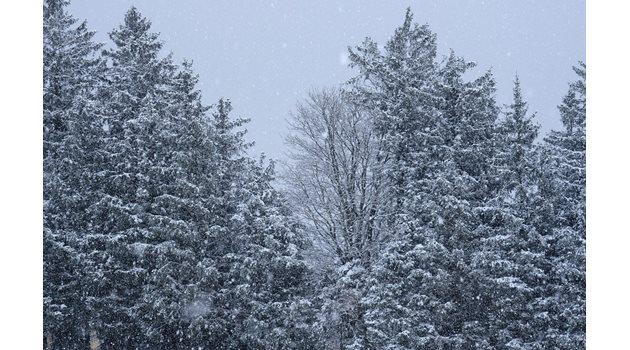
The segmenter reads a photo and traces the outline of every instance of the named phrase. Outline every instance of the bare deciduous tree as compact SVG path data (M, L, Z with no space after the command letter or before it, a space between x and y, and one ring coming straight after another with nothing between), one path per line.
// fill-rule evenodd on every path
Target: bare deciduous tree
M358 260L367 265L373 259L379 243L382 239L379 228L380 203L383 195L378 156L380 143L372 128L369 113L352 104L340 90L329 89L310 93L307 99L299 103L289 122L291 133L286 139L291 150L289 154L290 164L286 165L285 178L293 204L308 226L313 240L317 246L342 263Z

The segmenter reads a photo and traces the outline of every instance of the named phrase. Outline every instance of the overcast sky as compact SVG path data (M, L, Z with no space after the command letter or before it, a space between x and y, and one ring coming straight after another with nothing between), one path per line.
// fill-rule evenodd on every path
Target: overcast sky
M87 19L90 28L97 31L96 40L109 44L108 32L121 23L125 12L134 4L153 24L153 30L160 33L167 52L172 51L176 60L191 59L199 76L205 103L211 104L221 97L231 98L236 114L253 120L248 127L250 139L256 140L255 153L263 152L274 158L282 158L284 147L282 135L286 133L286 120L298 101L311 89L339 85L356 73L347 66L346 47L359 45L367 35L382 45L403 21L406 7L410 6L418 23L427 23L437 35L440 54L445 56L451 48L459 55L478 63L477 74L491 67L497 81L497 99L500 104L510 103L513 77L517 72L531 111L536 111L544 132L561 126L557 107L567 90L568 83L576 78L570 66L585 58L585 0L470 0L380 1L352 0L344 1L322 0L317 1L169 0L73 0L70 10L78 19Z

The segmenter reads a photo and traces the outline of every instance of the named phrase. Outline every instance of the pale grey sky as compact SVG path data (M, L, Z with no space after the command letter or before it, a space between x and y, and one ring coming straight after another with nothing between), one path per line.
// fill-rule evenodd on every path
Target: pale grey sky
M121 23L125 12L133 5L152 21L154 31L160 32L166 51L172 51L176 60L193 59L195 71L200 75L201 87L206 104L214 103L219 97L231 98L236 114L253 119L248 126L249 138L256 141L255 153L263 152L274 158L281 158L284 151L282 134L286 132L285 120L297 101L311 89L341 84L356 72L346 67L345 55L348 46L357 46L368 35L382 45L403 21L406 7L410 6L418 23L427 23L437 35L440 53L446 55L451 48L459 55L478 63L478 74L491 67L497 81L497 101L502 104L510 102L513 77L518 72L531 111L538 111L538 120L543 126L543 132L561 125L556 107L567 90L567 84L576 78L570 66L585 58L585 0L446 0L402 1L350 0L288 1L126 0L74 0L69 10L79 19L87 19L90 29L98 31L96 39L109 44L108 32Z

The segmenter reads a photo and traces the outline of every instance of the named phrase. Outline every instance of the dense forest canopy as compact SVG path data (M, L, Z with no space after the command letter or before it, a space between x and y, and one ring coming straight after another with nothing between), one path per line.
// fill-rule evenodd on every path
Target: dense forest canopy
M585 347L585 202L586 66L580 62L574 68L576 74L558 108L564 128L541 135L521 90L519 76L514 79L512 103L501 107L495 100L496 86L491 70L474 77L470 70L476 65L453 52L443 59L437 58L437 35L426 25L415 24L411 10L383 47L369 38L349 49L349 63L356 75L344 85L316 90L298 103L290 118L291 131L286 140L290 158L278 176L272 159L250 157L244 129L248 119L232 117L228 98L205 106L192 62L174 62L148 20L133 6L109 34L112 44L106 50L87 25L68 13L68 0L45 0L43 21L44 309L44 349L577 349Z

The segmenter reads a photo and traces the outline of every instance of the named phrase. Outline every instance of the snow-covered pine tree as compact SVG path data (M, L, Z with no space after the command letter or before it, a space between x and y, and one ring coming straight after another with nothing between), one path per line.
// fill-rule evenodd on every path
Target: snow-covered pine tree
M44 132L44 159L55 157L54 152L59 149L58 144L69 131L71 121L64 113L75 108L77 96L87 96L94 91L103 71L103 62L97 54L102 45L92 41L95 33L88 30L86 21L77 24L78 20L68 13L66 9L70 2L66 0L46 0L44 4L43 35L43 102L44 116L43 120Z
M451 53L439 74L438 87L440 122L434 133L441 135L443 144L438 146L435 161L444 162L445 167L437 171L434 179L427 177L428 183L434 185L425 188L425 198L432 198L438 204L427 213L443 219L435 228L438 243L447 249L450 261L443 267L450 275L445 286L446 297L442 301L447 308L438 311L437 330L445 344L452 346L491 348L493 334L487 332L493 311L489 305L495 296L492 291L485 288L488 276L474 266L479 252L485 249L483 240L489 233L483 221L488 209L487 202L493 186L491 160L494 156L494 146L496 141L495 122L499 112L494 98L495 84L491 71L487 71L479 77L470 81L464 80L464 75L475 65Z
M481 220L480 231L484 231L481 248L478 252L473 254L473 265L484 281L480 286L485 295L489 296L488 313L488 344L493 347L506 347L511 349L534 348L540 345L539 329L535 318L535 304L545 282L543 246L541 236L533 225L534 203L537 197L537 179L535 149L534 144L539 128L533 121L534 115L527 115L527 105L523 98L518 78L515 79L513 93L513 100L495 129L494 155L488 179L488 198L485 205L477 210Z
M91 190L99 196L86 211L90 218L89 236L89 255L93 268L89 273L90 283L89 287L90 329L95 331L105 346L120 347L141 346L152 334L145 334L139 318L143 313L143 288L151 271L160 267L160 253L170 248L169 241L163 232L180 228L175 220L159 220L151 213L152 203L160 194L159 183L166 182L167 172L156 175L155 167L164 163L163 157L167 150L162 151L159 136L167 132L160 127L169 116L167 109L169 103L168 96L175 69L169 56L160 58L161 43L156 33L150 33L150 23L134 7L125 14L124 23L109 34L115 46L103 53L109 60L107 80L98 95L98 112L101 120L100 135L102 147L99 151L102 155ZM145 257L145 252L156 252ZM178 166L173 162L169 166Z
M43 153L43 190L44 204L43 208L44 230L44 327L46 346L62 349L84 347L87 343L87 332L85 324L86 311L84 307L83 281L84 257L82 253L82 241L86 226L82 213L89 203L89 193L84 187L91 170L86 166L94 156L97 140L90 136L94 120L89 112L94 91L103 75L104 65L96 53L102 45L92 42L94 32L88 31L86 22L80 23L66 11L70 1L48 0L44 2L43 35Z
M399 209L404 191L404 181L414 171L410 165L413 161L405 158L411 156L411 150L418 142L414 130L425 130L436 119L433 107L436 103L432 88L436 78L436 38L427 25L420 26L412 23L414 17L408 8L403 25L396 30L393 36L386 44L384 53L379 50L377 43L368 37L360 46L349 50L350 67L359 69L359 75L350 80L351 96L355 103L374 113L374 126L379 133L384 135L382 151L379 155L379 162L389 161L388 157L392 157L390 166L386 168L389 177L394 182L390 184L392 194L385 197L397 197L390 203L391 213L398 215L405 215ZM425 137L431 136L427 133Z
M494 156L495 136L495 121L499 112L494 99L494 79L489 71L473 81L464 81L463 76L473 65L452 54L442 66L436 63L435 37L426 26L412 25L412 17L409 11L403 26L398 28L382 52L369 40L349 56L361 73L353 82L353 91L357 100L377 112L375 125L385 137L386 167L392 189L392 240L384 251L381 261L373 270L371 287L365 302L368 313L370 339L368 347L397 349L431 347L454 348L472 346L491 348L489 308L493 294L481 287L488 277L474 267L475 254L483 248L482 239L490 234L482 225L482 217L493 186L491 160Z
M153 260L154 268L149 270L142 294L141 324L148 344L153 347L176 348L194 348L215 342L223 330L215 321L218 315L213 294L218 290L218 274L215 264L214 240L210 235L209 229L213 222L212 209L216 204L216 199L213 195L214 181L212 162L216 155L210 135L210 124L206 112L210 109L202 104L200 92L196 88L198 78L192 71L192 65L185 61L167 86L164 98L167 102L156 118L159 131L137 136L146 142L150 151L147 157L150 161L146 175L150 180L147 190L149 203L144 216L156 246L145 242L134 243L142 260Z
M586 65L581 62L574 69L579 79L572 83L559 108L564 131L551 131L545 138L542 147L542 174L539 184L541 191L541 200L552 205L548 213L542 212L538 219L537 224L546 241L546 256L551 280L545 294L539 301L539 312L548 329L545 335L545 348L574 349L585 347L585 295L586 211L585 195L586 173Z
M226 322L227 330L225 337L217 347L227 348L266 349L299 349L313 347L313 342L310 327L311 320L309 302L305 297L304 283L308 270L300 254L299 226L291 213L285 200L271 185L273 178L273 162L268 167L245 156L245 152L249 144L243 140L245 130L237 130L246 120L229 118L231 107L229 101L220 100L213 115L213 139L218 152L216 169L221 199L220 206L216 208L216 221L214 225L221 282L221 289L218 299L223 310L222 319Z
M368 333L354 348L378 349L383 348L408 348L425 344L423 338L435 332L427 310L419 309L420 300L414 296L418 289L408 277L417 267L416 262L407 263L410 259L409 253L414 247L410 233L416 230L417 219L407 200L413 187L411 183L419 171L417 164L429 164L429 151L432 145L441 143L429 131L436 122L434 91L437 69L435 36L428 27L412 24L413 16L408 9L403 25L397 29L382 51L369 37L361 46L350 50L351 67L358 67L359 75L351 81L351 95L356 103L373 112L375 130L383 140L382 152L378 156L379 161L384 163L383 170L387 180L384 208L389 208L383 214L387 219L386 234L390 239L376 264L371 267L371 277L367 284L369 288L363 302ZM430 259L438 253L424 256Z
M435 35L425 26L419 26L412 23L413 17L409 9L403 25L397 29L382 53L374 42L367 38L362 46L350 51L351 66L359 68L359 76L351 81L356 102L376 112L375 121L376 130L383 135L384 145L380 159L387 160L384 168L391 191L389 195L391 212L389 226L391 240L387 245L380 260L372 269L372 278L368 283L370 288L364 302L369 333L363 348L411 348L415 346L429 346L427 338L435 333L432 317L423 304L432 297L425 295L417 295L419 289L415 280L407 278L414 274L419 276L428 270L429 261L444 251L427 235L413 235L423 226L407 199L413 197L414 186L410 184L419 174L418 164L431 164L430 147L441 143L439 136L429 132L437 124L436 102L434 98L434 88L437 77L436 50ZM413 257L415 245L413 238L426 240L421 248L434 250L429 254ZM435 276L445 276L437 268L434 272Z
M528 205L524 200L528 192L528 186L532 186L530 178L536 167L533 160L534 142L538 135L539 125L534 122L535 113L528 115L527 103L523 98L519 76L514 79L513 96L513 102L507 108L504 118L500 120L498 127L498 149L496 163L501 180L501 187L508 191L513 191L510 194L519 205ZM514 209L520 212L522 208L518 207Z

